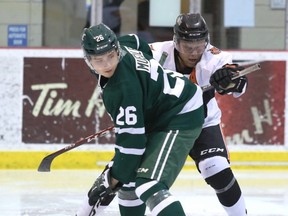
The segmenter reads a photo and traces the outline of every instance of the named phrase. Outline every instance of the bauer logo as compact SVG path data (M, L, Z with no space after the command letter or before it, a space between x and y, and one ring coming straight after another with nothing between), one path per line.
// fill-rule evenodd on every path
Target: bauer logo
M89 71L83 59L44 58L24 58L24 78L23 101L23 126L22 141L25 143L73 143L81 137L85 137L91 134L95 133L96 128L105 128L111 125L110 117L106 114L103 102L100 96L100 90L96 87L97 81ZM100 139L105 143L111 143L114 139L105 137L99 139L95 139L95 142L100 142Z

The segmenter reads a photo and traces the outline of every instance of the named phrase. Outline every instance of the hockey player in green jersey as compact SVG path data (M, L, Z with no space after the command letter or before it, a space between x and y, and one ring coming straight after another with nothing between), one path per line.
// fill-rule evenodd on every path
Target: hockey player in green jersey
M148 44L141 44L137 36L127 36L118 40L114 32L102 23L85 29L82 36L82 48L84 52L84 58L91 70L98 78L98 83L102 89L102 98L106 109L112 119L115 126L116 141L115 146L115 153L112 166L108 167L96 180L88 193L89 205L92 206L98 203L106 195L118 191L119 205L121 216L143 216L147 205L152 215L167 216L185 216L184 211L179 201L169 192L170 188L183 166L190 150L200 133L204 119L202 91L197 85L193 84L181 74L171 71L165 71L157 61L153 59ZM131 42L132 37L136 43Z

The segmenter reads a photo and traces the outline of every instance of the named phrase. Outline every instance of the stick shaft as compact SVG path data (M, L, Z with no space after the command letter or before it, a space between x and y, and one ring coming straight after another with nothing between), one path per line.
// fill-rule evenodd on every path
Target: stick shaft
M239 71L234 77L233 75L232 80L234 80L240 77L253 72L258 70L261 69L260 64L255 64L251 66L244 69L245 70Z
M78 141L63 148L55 152L50 154L42 159L42 160L38 168L38 171L41 172L49 172L53 160L58 156L64 153L82 145L96 139L98 137L102 136L113 129L114 127L115 126L111 126L107 128L89 136Z
M163 66L168 56L168 53L165 51L164 50L160 58L159 63L162 67Z

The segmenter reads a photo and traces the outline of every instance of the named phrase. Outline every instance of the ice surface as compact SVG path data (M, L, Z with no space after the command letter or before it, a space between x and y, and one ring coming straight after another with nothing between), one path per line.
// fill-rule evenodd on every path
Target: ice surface
M53 170L48 173L40 173L35 170L0 170L0 216L38 216L42 215L55 216L73 216L81 204L84 197L99 172L94 170ZM233 170L242 188L248 210L249 216L288 216L288 171L269 171L257 170L253 171ZM225 216L225 213L218 201L214 192L202 179L196 170L191 170L187 171L183 171L173 186L171 192L181 201L188 216ZM117 199L114 200L100 216L110 215L115 216L120 215L118 211Z

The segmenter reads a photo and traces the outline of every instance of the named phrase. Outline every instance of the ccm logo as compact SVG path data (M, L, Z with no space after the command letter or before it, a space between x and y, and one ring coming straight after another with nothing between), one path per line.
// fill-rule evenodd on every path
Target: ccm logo
M224 152L224 149L222 148L212 148L208 149L201 151L201 155L204 155L208 153L220 152Z

